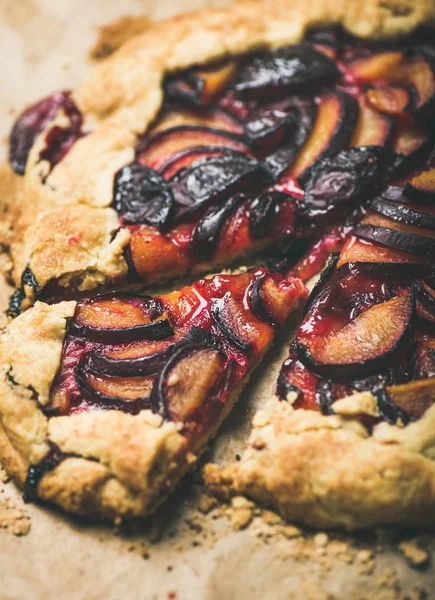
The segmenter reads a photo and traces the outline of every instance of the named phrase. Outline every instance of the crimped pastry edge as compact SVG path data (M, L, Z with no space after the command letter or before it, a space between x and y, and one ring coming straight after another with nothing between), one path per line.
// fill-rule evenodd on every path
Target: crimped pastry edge
M371 436L359 420L336 415L325 416L313 411L295 410L286 402L273 399L254 416L252 433L239 462L222 467L212 464L205 465L204 472L205 484L216 494L222 497L241 494L275 509L287 520L318 528L335 528L352 530L391 524L428 525L435 522L435 406L429 409L419 420L404 427L379 423Z

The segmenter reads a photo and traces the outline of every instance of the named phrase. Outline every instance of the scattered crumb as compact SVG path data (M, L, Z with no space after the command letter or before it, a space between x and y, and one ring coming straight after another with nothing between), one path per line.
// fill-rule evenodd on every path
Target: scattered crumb
M389 565L384 568L376 578L376 584L379 589L386 588L393 590L399 591L399 584L396 571L392 566Z
M325 548L329 541L329 536L325 533L318 533L313 537L314 546L318 548Z
M287 525L282 528L282 533L285 537L289 539L302 536L303 535L303 531L299 528L295 526L289 525Z
M208 514L210 511L218 506L218 502L216 498L211 496L206 496L201 499L199 504L198 509L202 514Z
M8 483L11 479L10 477L3 467L0 464L0 482L4 483Z
M241 496L237 496L231 499L231 505L228 509L228 514L232 527L237 530L244 529L249 525L252 520L253 516L253 511L255 506L252 502Z
M141 16L122 16L113 22L98 28L98 38L96 42L89 52L89 56L90 60L97 61L103 60L112 54L126 42L132 38L143 33L153 24L149 18Z
M419 547L415 539L400 543L399 547L409 564L413 567L421 567L429 562L429 553L425 550Z
M359 575L369 575L374 572L375 568L374 554L372 550L365 549L359 550L356 554L356 563Z
M31 526L30 517L21 509L15 507L10 500L2 499L0 502L0 529L4 529L17 536L23 536L29 533Z

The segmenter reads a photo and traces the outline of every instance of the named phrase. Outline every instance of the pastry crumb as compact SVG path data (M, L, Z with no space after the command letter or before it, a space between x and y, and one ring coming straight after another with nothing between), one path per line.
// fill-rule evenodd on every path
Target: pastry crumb
M231 499L231 506L227 508L232 527L237 530L245 529L252 521L253 517L254 504L245 498L241 496L237 496Z
M399 545L399 548L407 560L411 567L421 567L425 565L429 562L429 553L425 550L419 547L414 539L409 541L403 542Z
M27 513L20 509L15 507L11 501L6 499L0 501L0 529L3 529L17 536L23 536L28 534L31 528L31 520Z

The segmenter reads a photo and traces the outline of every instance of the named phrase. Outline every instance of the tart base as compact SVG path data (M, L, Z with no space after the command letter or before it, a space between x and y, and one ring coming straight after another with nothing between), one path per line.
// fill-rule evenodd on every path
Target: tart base
M250 439L240 462L221 468L212 464L206 465L204 475L207 486L216 494L224 498L241 494L276 509L287 520L315 527L353 530L388 524L405 524L414 525L433 524L435 499L435 407L430 408L419 421L401 428L383 423L376 426L371 437L359 421L338 416L325 416L313 411L295 410L286 402L274 401L256 414Z

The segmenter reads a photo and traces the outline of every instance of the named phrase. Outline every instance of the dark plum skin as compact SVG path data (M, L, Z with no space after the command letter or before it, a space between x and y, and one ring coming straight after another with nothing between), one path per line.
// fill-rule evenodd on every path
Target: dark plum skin
M275 179L278 179L289 165L295 160L299 151L307 139L313 127L317 113L317 107L312 98L294 97L287 106L286 110L292 109L295 126L289 129L279 147L266 157L264 161L265 165L273 175Z
M236 209L246 198L241 195L237 195L230 198L222 205L212 206L206 211L204 215L195 227L192 236L193 250L195 258L201 261L207 261L211 259L215 250L217 243L219 234L224 224L231 215Z
M273 135L279 133L283 134L295 125L294 116L290 113L277 109L264 109L250 115L250 119L245 123L245 135L251 145L262 146Z
M71 321L69 327L69 333L79 337L84 337L90 340L105 343L111 343L114 339L119 343L131 342L143 340L161 340L172 336L174 332L168 319L161 319L150 323L122 328L100 328L80 323L76 321Z
M61 452L57 446L52 442L48 442L49 446L49 451L43 460L37 464L29 466L26 479L24 485L24 502L32 502L38 499L38 486L40 481L44 474L52 471L64 460L70 455Z
M9 158L12 168L20 175L24 174L27 161L30 150L38 136L55 116L58 111L61 107L65 109L67 115L74 112L73 105L69 91L61 91L53 94L34 104L21 113L15 122L12 129L9 140Z
M116 173L114 184L114 207L125 224L148 224L155 227L163 228L169 221L173 204L173 194L171 188L158 173L149 167L133 163L126 166Z
M313 168L307 181L304 185L305 193L304 202L309 210L326 211L333 206L364 201L377 194L382 186L395 169L398 161L396 155L389 150L376 146L368 146L364 147L355 147L344 150L333 156L327 157L322 160Z
M249 215L249 231L251 236L255 239L262 239L268 235L279 204L286 201L293 200L291 196L281 192L271 191L260 194L251 204Z
M244 183L248 186L254 186L260 182L270 180L270 175L260 162L241 153L234 152L229 155L195 161L189 168L176 175L171 182L175 203L175 218L178 219L197 210L209 203L236 193L239 187Z
M316 394L316 400L319 406L321 413L325 415L330 415L335 413L331 407L334 400L333 387L332 381L328 379L322 379L317 382L315 396Z
M369 203L370 208L383 215L399 222L428 229L435 230L435 214L431 214L423 211L413 209L406 205L388 201L382 198L376 198Z
M334 83L339 78L340 73L334 61L307 45L283 47L275 51L260 53L249 59L239 72L234 85L235 90L245 98L255 98L259 96L268 96L281 92L297 93L303 90L305 92L311 88Z
M398 250L411 253L424 258L435 258L435 238L428 237L394 229L366 224L361 224L356 227L353 232L355 236L368 241L381 244Z

